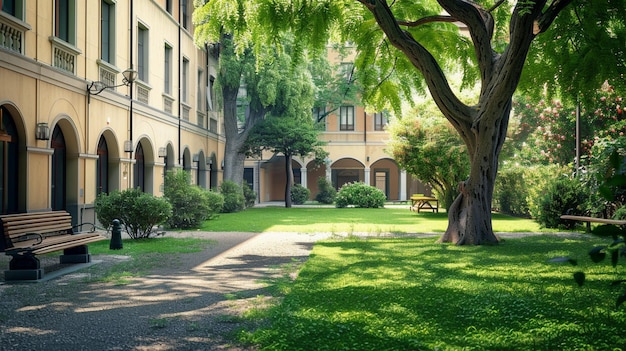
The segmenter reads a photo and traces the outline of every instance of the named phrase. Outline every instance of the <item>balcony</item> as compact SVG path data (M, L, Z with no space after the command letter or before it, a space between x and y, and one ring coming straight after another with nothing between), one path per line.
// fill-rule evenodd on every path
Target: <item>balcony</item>
M29 25L14 17L0 11L0 48L6 49L19 54L24 54L24 44L25 32L32 29Z

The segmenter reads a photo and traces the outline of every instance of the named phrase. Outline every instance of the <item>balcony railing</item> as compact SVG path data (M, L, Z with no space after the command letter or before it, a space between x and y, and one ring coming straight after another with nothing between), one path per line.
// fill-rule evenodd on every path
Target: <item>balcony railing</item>
M24 54L24 44L25 32L31 29L29 25L5 13L0 11L0 47L20 54Z

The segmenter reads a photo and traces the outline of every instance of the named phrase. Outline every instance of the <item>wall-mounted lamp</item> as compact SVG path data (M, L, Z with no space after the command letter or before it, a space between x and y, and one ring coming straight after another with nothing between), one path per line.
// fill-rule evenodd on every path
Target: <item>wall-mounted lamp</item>
M199 163L199 154L194 154L192 160L194 161L192 162Z
M165 147L160 147L158 150L158 157L163 158L167 157L167 151Z
M41 123L37 123L35 132L36 134L36 140L49 140L50 136L49 125L45 122L39 122Z
M212 159L208 158L210 159L206 159L206 164L208 165L212 165L213 162Z
M122 72L123 77L122 84L111 86L106 85L103 81L96 81L92 82L87 85L87 91L89 96L94 95L98 95L103 91L108 88L113 88L123 86L128 86L136 80L138 75L137 71L133 69L128 69Z
M131 153L129 152L133 152L133 149L132 140L128 140L124 141L124 152Z
M222 171L223 170L225 165L225 161L223 160L222 159L221 166Z

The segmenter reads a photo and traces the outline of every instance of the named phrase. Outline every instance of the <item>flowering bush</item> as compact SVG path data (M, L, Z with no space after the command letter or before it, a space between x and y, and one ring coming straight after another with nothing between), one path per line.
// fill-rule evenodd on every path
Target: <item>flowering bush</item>
M379 189L361 182L354 182L343 185L337 194L335 201L337 208L344 208L350 205L362 208L376 208L383 207L386 200L386 195Z

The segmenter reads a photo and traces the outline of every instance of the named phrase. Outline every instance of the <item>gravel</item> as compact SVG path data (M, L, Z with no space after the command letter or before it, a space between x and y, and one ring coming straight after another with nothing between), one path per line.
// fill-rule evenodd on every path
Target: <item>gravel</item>
M272 299L265 282L272 277L285 274L284 266L305 262L315 241L330 236L327 234L263 233L222 233L189 232L165 234L169 236L193 236L216 240L218 244L198 253L181 255L169 264L156 269L124 285L100 282L95 279L110 267L130 258L118 255L93 255L92 260L97 263L88 268L56 276L68 268L56 263L57 257L43 258L42 263L49 279L36 283L5 283L2 276L0 282L0 350L152 350L254 350L254 346L240 345L233 342L233 333L242 328L252 328L254 321L240 317L245 310L270 303ZM9 258L0 254L0 267L7 270Z

